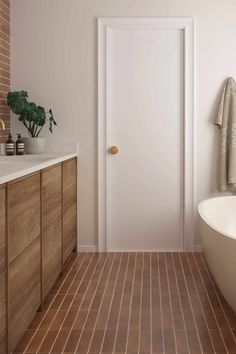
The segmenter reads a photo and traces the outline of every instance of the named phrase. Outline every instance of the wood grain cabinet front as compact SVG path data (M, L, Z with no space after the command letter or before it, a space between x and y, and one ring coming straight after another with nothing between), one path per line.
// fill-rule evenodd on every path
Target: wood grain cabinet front
M8 338L10 350L13 350L30 323L40 305L41 297L41 277L40 273L41 257L41 174L39 172L8 183L8 278Z
M0 354L5 354L13 351L31 322L62 270L64 265L77 244L77 157L7 183L0 186Z
M9 305L8 312L8 328L9 334L8 338L10 351L14 349L34 317L39 307L41 302L40 279L40 237L39 237L28 247L9 265L8 284L8 301Z
M8 207L9 235L8 240L9 260L9 264L36 239L40 234L40 173L35 174L9 183L8 188Z
M75 248L77 243L77 160L78 159L74 158L63 163L62 168L63 193L63 264L65 264L68 258L72 252Z
M61 165L58 165L42 171L42 298L44 299L57 279L62 269L62 190L61 169Z
M3 184L0 188L0 354L6 354L6 188Z
M5 270L0 273L0 354L6 354L7 351L6 346L6 272Z
M0 272L6 268L6 219L6 190L5 186L0 186Z

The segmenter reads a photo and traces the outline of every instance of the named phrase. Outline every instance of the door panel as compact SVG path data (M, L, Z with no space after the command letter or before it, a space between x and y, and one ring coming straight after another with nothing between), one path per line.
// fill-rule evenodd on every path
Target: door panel
M22 253L40 234L40 172L34 174L9 183L8 192L9 216L8 215L9 223L9 264Z
M40 305L40 236L34 242L22 252L9 266L8 280L9 284L8 286L9 316L8 320L9 322L9 346L11 350L13 350L33 319Z
M108 145L118 145L119 151L117 155L108 154L108 250L183 250L183 117L183 30L122 30L112 30L109 35L108 74Z
M43 230L42 239L42 298L44 300L62 270L62 189L61 164L42 171L42 226Z

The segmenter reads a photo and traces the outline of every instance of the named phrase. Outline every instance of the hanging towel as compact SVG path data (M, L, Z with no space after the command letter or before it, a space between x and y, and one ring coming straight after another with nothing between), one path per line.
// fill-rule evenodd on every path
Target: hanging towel
M222 94L218 113L216 118L214 124L218 126L221 131L220 154L219 159L220 157L219 186L221 191L225 191L229 187L232 191L236 191L236 83L233 78L229 78L226 83L223 90Z

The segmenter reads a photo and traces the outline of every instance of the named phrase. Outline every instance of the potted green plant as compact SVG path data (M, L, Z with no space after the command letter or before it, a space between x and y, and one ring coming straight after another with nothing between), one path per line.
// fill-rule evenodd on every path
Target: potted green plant
M57 125L55 120L51 108L47 112L44 107L40 106L33 102L28 102L28 93L25 91L17 91L13 92L9 92L7 96L7 103L13 113L19 115L19 121L21 121L28 131L29 137L24 137L25 149L25 153L41 153L45 151L46 142L45 138L38 137L40 133L45 125L45 124L49 123L49 130L52 134L53 130L53 125Z

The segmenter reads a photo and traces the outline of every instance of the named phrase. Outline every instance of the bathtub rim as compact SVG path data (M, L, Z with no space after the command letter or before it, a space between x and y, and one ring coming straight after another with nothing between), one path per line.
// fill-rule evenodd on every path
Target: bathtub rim
M220 234L229 238L236 241L236 234L234 235L231 234L226 232L223 230L217 227L209 221L209 220L205 215L205 214L202 209L204 208L202 207L204 203L210 200L219 199L227 199L225 198L235 199L236 201L236 196L229 195L225 195L223 196L217 196L204 199L198 203L198 208L197 206L198 213L205 223L207 224L213 229Z

